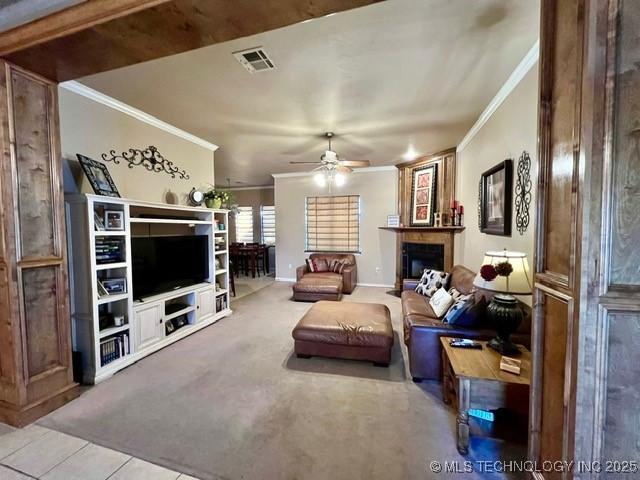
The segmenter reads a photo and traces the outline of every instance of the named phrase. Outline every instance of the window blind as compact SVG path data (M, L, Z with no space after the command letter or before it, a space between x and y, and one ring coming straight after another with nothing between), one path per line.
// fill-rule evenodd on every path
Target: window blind
M271 206L261 205L261 243L269 245L275 245L275 207Z
M333 252L360 253L359 236L360 212L360 195L343 196L306 197L306 252Z
M253 207L249 206L247 207L238 207L238 212L235 217L236 241L242 243L253 243Z

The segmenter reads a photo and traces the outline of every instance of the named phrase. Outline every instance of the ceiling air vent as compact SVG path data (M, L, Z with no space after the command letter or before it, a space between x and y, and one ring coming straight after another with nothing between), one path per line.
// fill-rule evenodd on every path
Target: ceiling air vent
M270 70L275 68L275 66L262 47L253 48L233 53L234 57L251 73L253 73Z

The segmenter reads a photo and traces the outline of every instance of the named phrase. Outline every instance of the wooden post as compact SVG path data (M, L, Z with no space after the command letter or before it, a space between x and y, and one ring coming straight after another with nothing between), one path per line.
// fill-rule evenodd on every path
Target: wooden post
M57 87L54 83L0 60L0 283L0 420L15 426L22 426L60 406L77 395L72 373L70 322L66 254L66 243L61 172L58 118Z

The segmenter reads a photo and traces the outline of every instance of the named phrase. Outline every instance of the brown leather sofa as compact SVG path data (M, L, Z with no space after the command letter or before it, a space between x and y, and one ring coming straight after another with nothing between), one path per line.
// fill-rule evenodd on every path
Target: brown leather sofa
M401 298L403 314L403 325L404 341L408 349L410 372L414 381L418 382L424 379L440 379L442 375L442 365L441 361L442 349L439 338L443 336L485 340L495 337L495 330L488 323L485 317L478 328L467 328L443 323L441 319L437 318L430 306L428 298L414 291L418 280L404 280ZM469 294L474 290L473 281L476 274L462 265L457 265L453 267L449 288L454 287L463 294ZM517 332L511 336L511 340L530 348L531 309L526 305L521 303L524 313L524 319ZM484 297L488 303L491 299L494 293L485 290L476 290L476 295Z
M294 300L301 301L336 300L340 300L343 293L349 294L353 292L357 284L357 268L355 256L351 254L323 253L314 253L309 256L313 259L324 259L329 263L335 259L341 260L347 264L342 273L326 272L311 273L306 264L297 268L296 273L296 277L297 283L293 286L294 296Z

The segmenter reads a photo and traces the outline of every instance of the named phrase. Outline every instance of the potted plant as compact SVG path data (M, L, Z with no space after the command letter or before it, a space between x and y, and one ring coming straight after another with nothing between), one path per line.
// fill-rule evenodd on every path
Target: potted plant
M220 209L222 206L222 204L228 202L229 198L229 194L227 191L221 190L212 189L204 193L205 204L208 208L215 209Z

